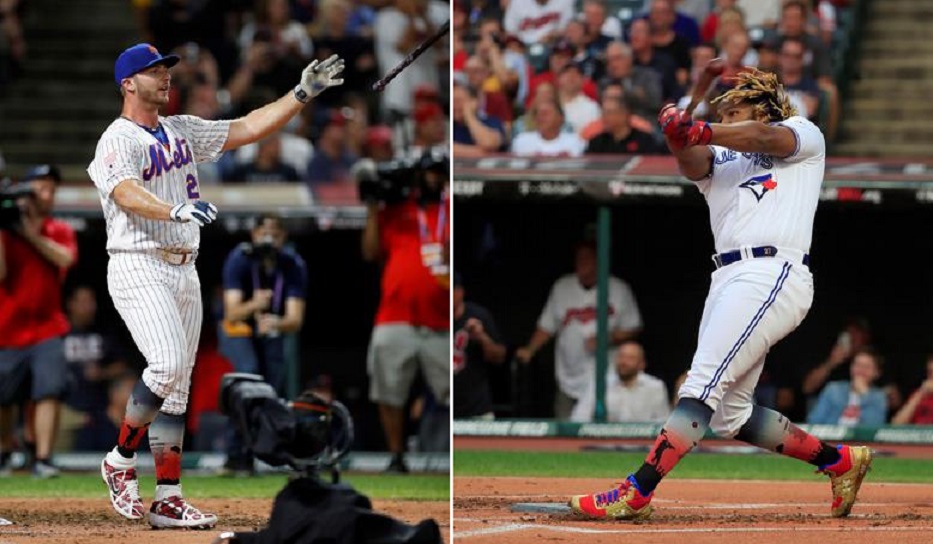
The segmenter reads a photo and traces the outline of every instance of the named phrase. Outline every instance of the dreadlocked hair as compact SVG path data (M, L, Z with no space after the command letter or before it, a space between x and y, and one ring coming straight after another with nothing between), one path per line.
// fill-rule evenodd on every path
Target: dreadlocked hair
M797 115L797 110L790 102L789 98L783 87L774 73L764 72L755 68L746 68L735 76L737 82L733 88L711 101L712 104L723 102L747 102L753 104L757 114L766 116L771 122L781 121L793 116Z

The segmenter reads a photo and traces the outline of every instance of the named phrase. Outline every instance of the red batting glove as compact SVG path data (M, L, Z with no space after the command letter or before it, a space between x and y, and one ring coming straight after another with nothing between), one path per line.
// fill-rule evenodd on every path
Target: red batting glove
M662 129L666 127L667 124L678 117L679 111L674 104L667 104L663 106L658 115L658 122Z
M693 121L689 127L686 134L686 147L704 145L709 145L711 141L713 133L709 124L702 121Z
M673 151L678 151L686 147L687 143L690 119L685 113L678 109L672 104L668 104L663 108L659 114L658 121L664 135L669 148Z

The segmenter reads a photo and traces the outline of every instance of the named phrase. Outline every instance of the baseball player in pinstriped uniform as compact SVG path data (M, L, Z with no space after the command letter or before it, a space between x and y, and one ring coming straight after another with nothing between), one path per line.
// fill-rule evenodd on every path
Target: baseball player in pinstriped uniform
M199 244L200 228L216 219L217 207L200 199L196 165L201 161L216 161L224 152L261 139L283 127L313 97L332 86L340 85L344 61L335 55L323 61L309 64L293 92L234 121L208 121L192 116L159 117L159 108L168 103L171 77L168 69L180 60L176 55L163 56L149 44L138 44L123 51L115 62L115 80L123 97L122 114L103 133L88 171L100 194L107 227L109 260L108 288L115 305L148 365L133 391L121 427L117 446L102 460L102 476L109 489L112 507L129 520L143 518L143 505L138 492L135 451L147 430L155 464L157 483L155 499L150 509L149 524L158 528L211 527L218 521L215 515L200 512L184 499L179 481L186 406L202 320L200 285L194 264Z
M709 428L723 437L732 438L812 464L830 478L833 496L832 517L848 516L873 456L865 446L833 446L802 430L781 414L754 403L753 394L770 348L799 326L812 304L814 289L808 253L825 166L825 140L818 127L797 113L776 76L752 68L737 74L735 87L716 99L723 123L698 122L671 104L663 109L658 119L682 174L695 182L708 203L717 254L712 257L716 266L701 320L697 348L675 408L641 467L618 487L607 492L572 497L569 504L574 512L597 518L644 519L652 515L651 501L655 487L701 439Z

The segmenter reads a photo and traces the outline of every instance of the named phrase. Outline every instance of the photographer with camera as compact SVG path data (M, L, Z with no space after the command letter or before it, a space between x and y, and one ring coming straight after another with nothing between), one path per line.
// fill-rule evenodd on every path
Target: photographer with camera
M359 174L361 199L367 204L368 215L362 238L363 259L382 262L381 297L370 344L367 364L370 377L370 399L377 404L388 448L393 455L387 471L408 472L404 460L404 409L418 366L439 405L449 405L449 288L450 203L447 188L449 180L449 158L439 150L429 150L417 161L382 164L368 177Z
M0 191L0 409L6 412L0 418L9 421L11 407L27 399L26 385L32 382L27 398L35 403L33 422L36 452L34 474L38 477L51 477L59 474L50 459L58 428L58 416L62 397L66 391L67 368L62 338L71 328L61 308L61 285L68 270L77 260L77 244L75 234L69 224L51 218L57 188L61 180L59 170L55 166L43 165L30 170L21 184ZM7 464L9 451L4 451L2 461Z
M284 246L287 234L280 217L270 214L259 216L251 234L251 241L240 244L228 255L223 269L224 313L219 333L220 351L232 364L237 372L260 374L282 397L285 393L286 371L284 334L297 332L303 324L307 278L306 265L301 257ZM234 474L253 474L253 455L231 423L228 433L226 470Z

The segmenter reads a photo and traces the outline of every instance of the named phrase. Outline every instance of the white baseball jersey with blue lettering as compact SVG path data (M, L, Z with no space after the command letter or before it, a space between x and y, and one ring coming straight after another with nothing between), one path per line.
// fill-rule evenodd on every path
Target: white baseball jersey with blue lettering
M803 260L810 247L815 213L819 199L825 167L825 141L819 129L805 118L795 116L779 123L794 131L797 149L787 158L778 158L758 153L742 153L718 146L709 146L714 156L711 176L696 183L709 204L711 225L717 253L739 250L744 258L714 271L700 326L697 349L686 380L677 395L701 400L715 410L710 428L724 436L733 437L750 416L754 401L753 395L769 348L796 328L806 316L813 299L813 277ZM777 251L773 256L752 258L754 247L770 246Z
M132 179L161 200L173 204L200 199L196 163L218 161L229 130L230 121L208 121L193 116L184 115L158 118L170 143L167 148L154 136L144 128L125 118L118 118L107 128L98 143L94 160L87 170L98 189L106 221L108 238L107 252L130 252L144 249L169 248L198 249L200 230L196 224L153 220L125 212L110 197L114 188L122 181Z
M105 131L98 143L95 156L87 170L99 192L107 227L107 248L110 258L108 269L108 288L115 305L148 364L141 378L154 393L165 400L161 409L168 414L181 414L185 412L203 315L199 280L193 261L180 265L169 264L159 256L159 249L198 250L201 231L196 224L147 219L124 210L112 198L113 189L125 180L133 180L158 198L170 204L193 201L200 198L196 167L198 162L218 160L229 131L230 121L208 121L192 116L159 117L168 141L166 146L144 128L125 118L116 119Z

